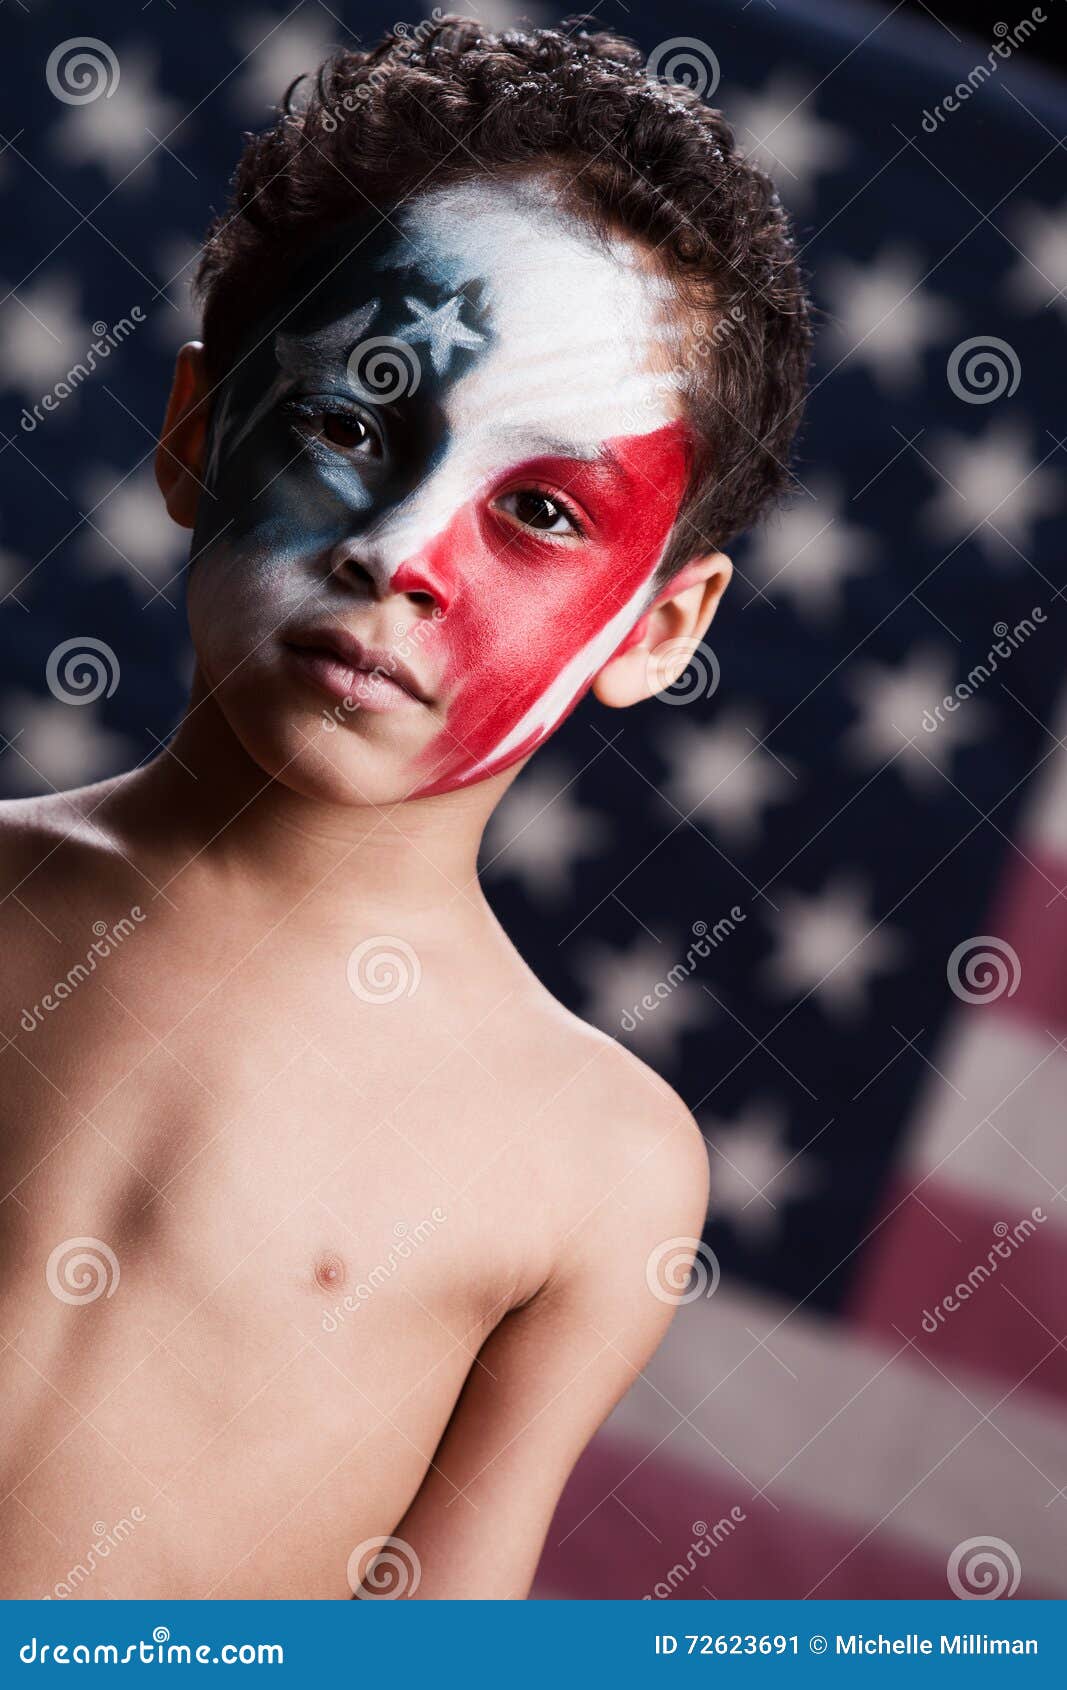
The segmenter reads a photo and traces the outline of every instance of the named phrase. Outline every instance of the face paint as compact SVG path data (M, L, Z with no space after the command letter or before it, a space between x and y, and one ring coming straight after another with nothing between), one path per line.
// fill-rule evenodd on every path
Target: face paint
M556 203L547 181L465 184L429 193L400 211L383 236L343 230L315 254L282 311L241 358L216 407L209 462L211 492L195 535L191 604L215 613L198 615L209 649L219 619L242 616L242 649L216 639L217 667L236 660L275 685L279 678L360 704L345 725L392 756L404 795L447 792L523 758L560 723L641 617L689 477L689 435L679 398L660 373L674 357L673 294L629 244L602 239ZM400 629L427 637L404 641L407 667L391 667ZM385 678L352 675L378 661Z

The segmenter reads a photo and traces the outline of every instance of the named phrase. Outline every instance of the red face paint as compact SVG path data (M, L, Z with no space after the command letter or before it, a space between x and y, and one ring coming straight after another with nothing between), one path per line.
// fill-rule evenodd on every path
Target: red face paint
M689 430L683 422L673 422L647 434L614 438L590 461L553 457L533 459L501 471L458 511L444 530L398 567L389 583L395 592L430 594L444 614L439 628L447 653L439 691L448 701L446 724L424 753L419 796L445 791L510 765L525 755L573 709L604 662L625 643L642 605L638 595L648 586L661 559L684 494L689 464ZM509 491L537 490L572 513L585 534L561 539L521 525L494 506Z

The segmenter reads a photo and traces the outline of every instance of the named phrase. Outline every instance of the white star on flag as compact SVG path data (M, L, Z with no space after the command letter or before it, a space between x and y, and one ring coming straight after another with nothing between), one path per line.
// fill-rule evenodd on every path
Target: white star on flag
M646 1054L650 1060L660 1064L678 1060L677 1042L687 1028L707 1029L718 1013L712 999L700 991L695 977L673 984L666 979L671 969L684 964L687 944L672 937L660 943L642 934L624 950L598 942L579 948L576 971L587 994L584 1015L610 1035Z
M186 123L178 124L185 114L177 103L161 94L155 82L157 58L137 50L122 53L120 80L110 96L66 108L53 127L50 143L58 156L73 167L93 161L114 183L140 189L150 184L152 172L166 156L164 145L177 155L190 133ZM140 168L148 160L149 169Z
M729 105L740 151L773 176L783 200L794 205L805 205L811 201L815 176L838 167L847 159L851 144L847 132L816 117L811 96L814 90L790 73L773 76L759 92L734 94Z
M13 293L0 310L0 388L14 387L21 390L31 406L86 355L92 336L89 324L79 315L77 290L68 274L63 272ZM61 426L59 411L43 413L45 421L37 426ZM74 394L62 400L62 406L72 406L67 421L73 416L78 397Z
M61 790L110 775L131 764L138 754L129 739L102 727L93 704L74 707L48 696L42 699L15 692L10 698L4 713L5 736L13 743L0 757L3 785L9 791L41 792L43 786Z
M844 683L861 713L842 741L846 753L865 766L880 769L891 762L894 769L922 791L940 785L937 769L947 770L956 747L982 738L988 727L988 712L981 700L972 697L957 702L958 708L945 710L941 702L951 693L955 680L953 661L945 654L928 650L911 653L903 663L895 667L864 660L853 664Z
M151 599L154 587L163 590L172 603L181 598L182 582L176 578L188 546L188 536L167 517L150 461L128 476L99 466L87 479L84 490L86 523L84 530L83 555L99 574L124 573L142 601Z
M710 1149L711 1175L708 1217L712 1223L725 1219L752 1245L765 1245L780 1228L785 1206L821 1184L809 1162L788 1147L786 1114L772 1105L757 1102L731 1123L701 1118L701 1126Z
M807 485L814 498L798 497L788 506L763 523L756 532L744 557L745 574L751 569L773 603L780 595L791 598L799 615L814 624L825 624L834 610L840 608L844 580L867 573L878 548L873 536L845 520L841 512L842 497L839 484L825 477L813 477Z
M304 7L298 19L292 14L280 20L268 13L254 13L234 24L233 33L243 57L232 98L235 106L249 114L265 117L298 76L307 75L310 83L318 67L338 43L331 37L328 19ZM346 115L342 107L339 122ZM299 90L294 98L299 102Z
M755 714L741 707L721 712L710 726L681 720L682 712L675 708L666 732L659 737L659 748L670 767L669 794L674 805L686 816L709 817L730 848L739 846L759 834L762 808L794 795L796 787L786 766L761 746L760 722Z
M873 259L860 264L842 258L828 268L822 285L831 305L830 350L846 369L853 361L866 364L880 387L889 394L899 393L922 378L922 354L929 345L950 334L960 315L920 283L925 268L915 254L903 247L886 247Z
M767 911L767 922L775 931L776 951L766 967L768 981L786 996L801 999L813 992L837 1020L862 1010L869 980L895 966L904 947L897 933L872 917L869 900L854 882L842 876L817 894L776 888L773 895L779 909Z
M1015 217L1012 224L1020 254L1006 284L1009 297L1022 308L1038 312L1054 304L1062 314L1067 312L1067 201L1056 210L1028 202Z
M1062 503L1062 491L1057 471L1049 464L1039 464L1030 449L1026 432L1015 421L994 422L979 437L945 433L932 443L928 454L942 477L934 497L922 512L926 527L940 540L953 544L972 536L994 561L1022 564L1022 557L1031 544L1034 523Z
M576 860L581 857L595 858L607 840L608 828L599 813L576 803L573 775L559 760L539 761L521 775L492 817L487 833L483 872L494 878L515 877L532 897L541 902L565 896L572 888Z

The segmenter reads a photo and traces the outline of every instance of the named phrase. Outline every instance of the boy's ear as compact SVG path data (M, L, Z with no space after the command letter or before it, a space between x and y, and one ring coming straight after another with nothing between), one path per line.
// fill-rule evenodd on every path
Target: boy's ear
M709 626L732 574L732 560L716 551L686 564L665 586L594 680L592 691L601 703L614 708L627 706L671 687L685 670Z
M204 491L203 476L210 409L203 345L190 340L178 352L173 381L162 432L155 456L155 475L169 514L176 523L189 529L194 526L200 494Z

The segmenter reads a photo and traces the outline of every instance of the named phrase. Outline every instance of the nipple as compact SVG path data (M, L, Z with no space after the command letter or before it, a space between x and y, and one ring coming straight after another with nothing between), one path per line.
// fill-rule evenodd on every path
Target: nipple
M340 1256L333 1252L325 1252L318 1258L314 1272L315 1281L321 1289L332 1292L338 1290L343 1286L346 1276L345 1264Z

